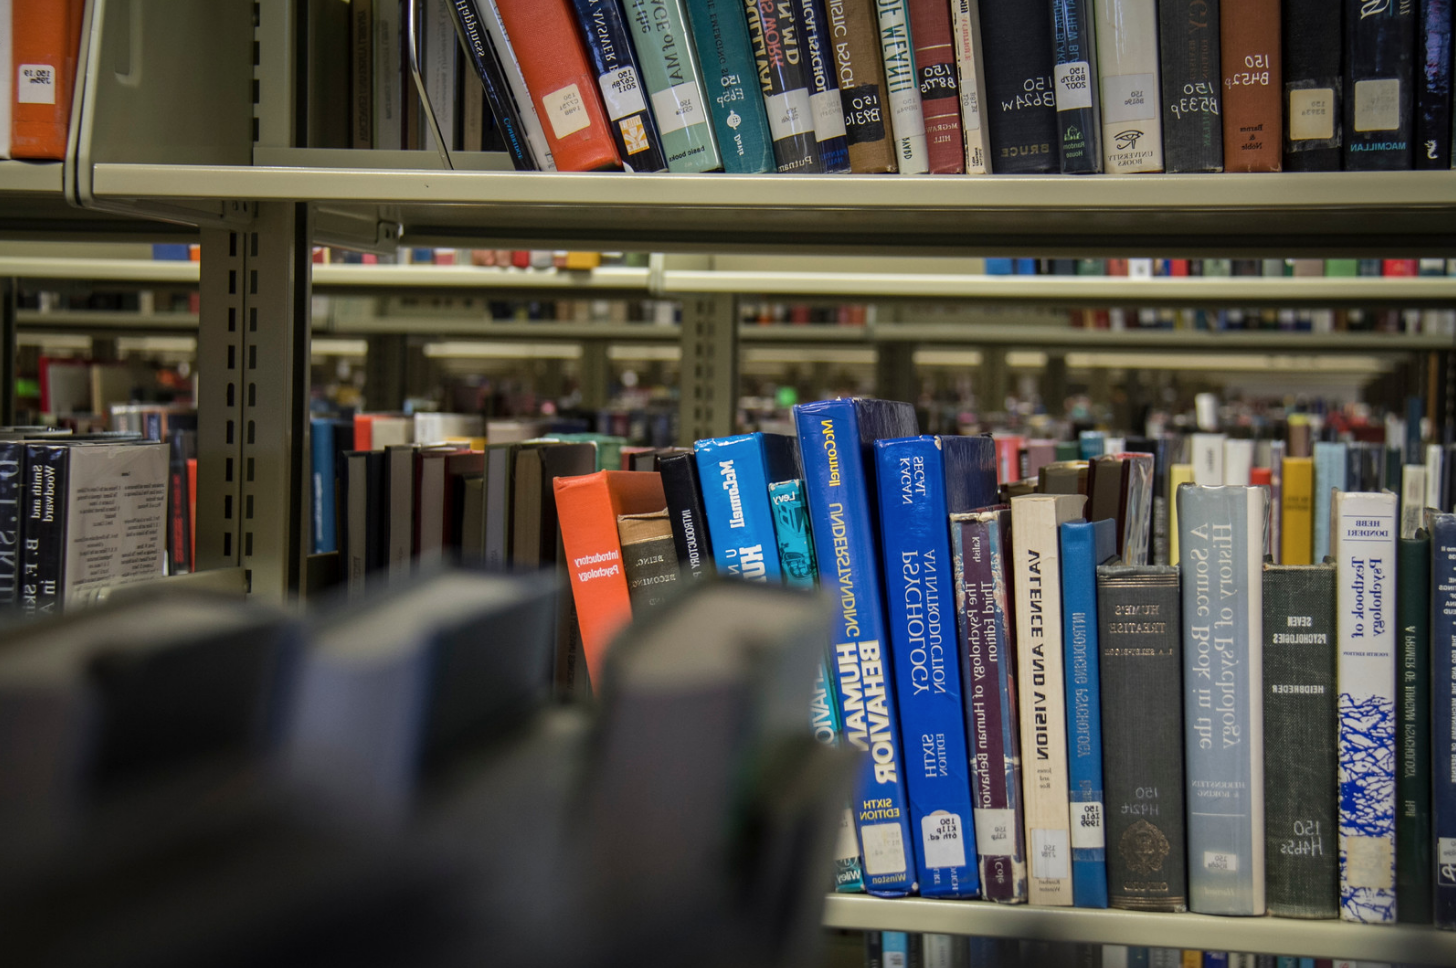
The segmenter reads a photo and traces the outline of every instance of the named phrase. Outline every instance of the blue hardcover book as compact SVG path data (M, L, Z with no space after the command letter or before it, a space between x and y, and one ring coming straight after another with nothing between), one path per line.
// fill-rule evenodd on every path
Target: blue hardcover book
M779 559L784 584L791 588L814 589L817 584L817 567L814 555L802 479L793 479L773 482L768 487Z
M918 437L874 442L885 575L886 613L902 732L910 755L906 760L911 830L916 842L920 894L927 897L971 897L980 892L956 630L957 624L948 516L996 503L995 445L989 437Z
M903 896L915 889L915 857L908 824L906 791L894 696L893 674L883 650L887 639L880 598L873 470L868 466L867 447L875 439L915 435L916 421L912 405L893 401L839 399L798 405L794 409L816 555L824 565L824 585L833 590L832 656L844 722L843 735L855 749L866 752L854 805L868 891L881 896Z
M851 172L847 130L832 44L833 26L828 18L824 0L796 0L803 33L804 47L807 52L810 87L810 99L816 138L824 171L828 173Z
M1127 949L1127 968L1149 968L1150 956L1149 948L1142 946L1129 946Z
M618 0L573 0L573 5L597 79L602 102L610 121L612 135L626 168L638 172L660 172L668 168L658 128L646 101L645 88Z
M909 936L906 932L890 931L882 931L881 936L882 968L910 968Z
M1109 903L1104 832L1101 718L1096 568L1116 556L1116 523L1111 518L1092 522L1067 522L1059 528L1062 562L1064 673L1066 682L1073 895L1075 907L1107 908Z
M1229 962L1228 952L1224 952L1204 951L1202 961L1203 968L1228 968Z
M771 132L754 62L743 0L685 0L685 6L702 66L713 125L717 138L724 171L730 173L777 172Z
M792 439L783 435L756 433L696 441L695 451L708 526L717 568L721 574L778 585L782 577L772 511L768 490L770 482L796 478Z
M1347 483L1347 448L1344 443L1318 441L1313 444L1314 473L1313 525L1314 531L1314 545L1313 564L1323 563L1330 550L1330 522L1331 494L1333 489L1345 490Z
M987 275L1011 275L1014 271L1014 260L1010 258L987 258L984 260L985 266L985 271Z
M331 418L316 418L310 420L311 432L312 542L314 555L337 551L335 497L335 469L334 422Z
M1434 917L1437 927L1456 929L1456 514L1431 512L1426 518L1432 547L1431 587L1431 615L1432 707L1431 730L1433 750L1433 780L1432 838L1436 847Z
M1037 275L1037 259L1033 258L1017 258L1014 260L1015 266L1015 274L1022 275Z

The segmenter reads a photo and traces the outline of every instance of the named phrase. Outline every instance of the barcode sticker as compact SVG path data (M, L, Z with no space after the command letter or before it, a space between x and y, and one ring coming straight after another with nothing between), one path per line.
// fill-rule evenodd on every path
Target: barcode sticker
M1054 71L1056 104L1058 111L1092 107L1092 88L1090 65L1085 61L1056 64Z
M810 99L814 120L814 126L817 140L826 141L833 138L846 136L847 132L840 93L837 88L818 94L812 95Z
M1043 879L1062 879L1070 876L1070 861L1068 845L1068 832L1064 829L1040 828L1030 828L1032 845L1031 864L1032 876Z
M903 873L907 870L905 847L899 823L863 825L860 832L863 845L864 868L867 875L874 876Z
M1333 139L1335 129L1335 91L1330 88L1293 89L1289 93L1289 127L1290 139L1294 141Z
M1203 865L1206 870L1219 872L1234 873L1238 872L1238 856L1234 853L1215 851L1205 851Z
M556 138L560 139L589 126L591 122L589 111L577 85L571 84L546 94L541 99Z
M1349 887L1394 890L1394 869L1393 838L1349 835L1342 837L1345 854L1345 884Z
M797 135L814 132L814 115L807 89L799 88L781 94L764 97L770 129L773 140L777 141Z
M599 84L609 119L616 121L626 116L644 111L646 104L641 85L635 68L628 66L599 75Z
M926 866L930 868L943 868L962 867L966 865L966 855L961 816L944 811L935 811L921 819L923 850Z
M1147 73L1105 76L1101 79L1102 101L1102 119L1105 124L1154 119L1157 115L1158 87L1156 74Z
M1015 835L1016 823L1015 811L1008 809L975 809L974 814L974 822L978 853L989 856L1009 856L1016 853Z
M1105 837L1103 829L1103 806L1101 802L1076 802L1071 804L1071 841L1073 849L1102 849L1105 845Z
M653 110L660 132L665 135L707 121L704 104L697 83L690 81L652 94Z
M55 104L57 100L56 70L53 66L44 64L20 64L17 71L16 102L22 104Z
M1354 129L1359 132L1396 130L1400 127L1401 105L1400 79L1396 78L1385 78L1359 81L1355 83Z

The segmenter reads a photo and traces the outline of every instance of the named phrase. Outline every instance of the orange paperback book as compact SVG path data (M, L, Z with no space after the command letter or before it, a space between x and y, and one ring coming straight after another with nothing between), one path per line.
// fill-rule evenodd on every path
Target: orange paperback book
M56 0L12 0L12 66L13 72L11 153L14 158L43 159L62 159L65 153L71 104L71 84L75 73L78 30L73 30L72 20L75 4Z
M592 683L599 683L605 653L614 635L632 619L628 584L623 568L617 522L618 515L653 513L667 507L659 473L655 472L600 471L588 475L556 478L554 488L562 545L581 632L583 649Z

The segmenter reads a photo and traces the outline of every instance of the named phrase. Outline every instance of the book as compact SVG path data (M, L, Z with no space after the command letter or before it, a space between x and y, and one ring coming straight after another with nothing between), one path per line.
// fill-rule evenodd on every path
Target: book
M1265 565L1263 577L1264 774L1266 818L1266 883L1268 912L1278 918L1338 918L1337 810L1335 592L1336 573L1333 565Z
M1265 855L1263 749L1262 624L1262 561L1268 497L1263 488L1247 486L1183 487L1178 491L1183 619L1189 909L1200 914L1259 915L1265 912Z
M1432 841L1435 846L1434 922L1443 929L1456 928L1456 514L1434 511L1427 519L1432 551L1430 592L1431 598L1431 670L1432 692L1431 717L1432 754Z
M1331 496L1334 490L1346 490L1347 461L1346 444L1337 442L1316 441L1313 446L1314 476L1313 521L1313 563L1320 563L1330 554L1331 540Z
M1183 679L1179 569L1173 566L1142 566L1102 565L1097 570L1101 708L1109 905L1126 910L1182 911L1187 909L1186 841L1184 808Z
M619 156L625 167L631 171L658 172L668 168L656 122L647 104L644 85L620 6L615 0L572 0L576 19L585 41L585 49L597 77L597 86ZM750 111L742 137L751 138L753 117ZM733 90L725 83L719 99L732 97ZM737 96L742 99L742 87L740 83Z
M584 476L593 473L598 464L598 449L591 442L537 441L520 447L515 456L510 551L512 567L531 571L557 562L560 525L554 482L556 478Z
M13 89L10 105L9 158L63 160L66 150L76 58L70 21L74 5L53 0L11 0L10 40Z
M313 553L317 555L337 551L335 495L335 452L334 441L335 421L330 418L312 418L310 422L310 455L311 459L310 478L311 491L310 514Z
M768 119L756 78L757 70L752 54L743 0L686 0L686 8L707 87L708 105L724 171L732 174L777 171ZM598 0L602 5L616 7L610 0Z
M1059 171L1055 96L1052 78L1054 72L1051 13L1048 3L1009 4L982 2L979 9L986 84L983 121L989 128L991 148L991 170L996 173L1033 173Z
M1224 484L1226 475L1224 466L1226 434L1217 433L1195 433L1191 436L1190 453L1193 470L1193 482L1201 486L1215 486Z
M26 459L25 443L19 440L11 441L0 439L0 609L15 605L19 600L23 540L21 528Z
M1395 921L1396 701L1395 566L1397 530L1396 495L1335 491L1331 507L1331 554L1338 569L1337 610L1339 717L1339 750L1341 915L1344 920L1377 923Z
M1224 441L1224 484L1243 486L1250 484L1255 456L1255 441L1247 438L1229 438Z
M617 521L618 533L622 551L623 569L627 580L629 595L634 617L640 617L662 608L676 589L679 578L679 569L666 508L654 512L618 515Z
M910 35L913 41L913 54L926 146L928 171L932 174L960 174L965 172L965 147L962 133L959 90L950 7L944 0L907 0Z
M575 19L565 0L489 0L498 9L545 134L546 144L558 171L587 171L620 168L622 163L602 99L596 95L597 75L588 62L587 51L575 25Z
M1336 171L1342 167L1341 153L1343 120L1342 97L1346 93L1341 75L1344 44L1345 4L1331 4L1323 0L1283 0L1283 61L1285 126L1282 168L1289 171Z
M633 615L617 524L620 515L656 512L666 506L659 474L650 472L599 471L587 475L555 478L552 483L562 546L581 632L581 641L592 688L600 688L603 663L612 640Z
M769 491L770 483L797 478L792 438L777 434L756 433L696 441L695 450L706 518L719 574L773 584L783 582Z
M922 174L928 172L929 156L917 67L906 0L876 0L876 5L890 119L899 174Z
M1416 2L1372 4L1346 0L1344 77L1343 160L1345 170L1406 170L1414 165L1415 44L1419 19Z
M1059 153L1062 173L1100 173L1103 168L1102 136L1097 48L1095 33L1095 6L1093 0L1052 0L1055 93Z
M1396 822L1397 920L1403 923L1430 924L1433 920L1433 860L1436 847L1431 835L1432 772L1431 693L1431 539L1423 527L1410 537L1400 537L1397 548L1396 605L1398 627L1397 726Z
M797 15L792 2L779 3L749 2L746 6L748 32L757 66L762 99L765 104L777 170L781 172L823 173L823 162L819 155L806 60Z
M990 148L988 127L984 122L984 104L985 82L978 0L951 0L951 6L958 84L961 106L961 122L965 148L965 170L967 174L985 174L990 172Z
M349 69L350 75L350 148L369 149L374 148L373 127L374 118L373 97L373 76L372 49L374 28L373 17L373 0L363 0L358 4L350 3Z
M475 0L475 11L485 32L484 39L487 52L493 56L503 78L503 110L515 114L526 149L538 170L557 171L545 129L532 97L517 55L512 45L498 6L489 0ZM491 112L493 137L500 124L487 87L483 92L483 99ZM494 141L504 140L509 150L510 144L503 131ZM467 56L471 55L471 45L467 42ZM482 130L482 145L487 135Z
M1312 503L1314 487L1314 461L1308 457L1285 457L1283 461L1283 477L1280 546L1281 550L1280 563L1286 565L1307 565L1316 563L1313 558L1313 518Z
M1014 562L1011 580L1016 612L1016 652L1020 691L1022 768L1029 861L1029 899L1033 904L1072 905L1072 895L1065 686L1063 664L1061 576L1058 528L1064 522L1081 519L1086 501L1081 495L1026 495L1010 500Z
M768 491L773 517L773 524L783 581L787 587L811 590L817 587L818 571L809 527L808 512L802 480L795 478L769 484Z
M1415 169L1450 169L1452 160L1452 113L1451 48L1452 26L1450 0L1422 0L1418 30L1417 56L1421 67L1417 79L1415 113Z
M419 47L417 88L421 99L420 108L432 109L439 136L447 149L457 149L459 128L459 90L455 83L456 35L449 4L433 3L419 8L418 35ZM332 50L336 46L330 30L324 29L311 53L308 66L311 72L320 67L327 71L324 82L332 81L333 72L332 59L325 61L314 57L322 48ZM428 120L428 110L420 114L420 148L437 152L436 132ZM342 122L338 140L318 143L319 147L337 146L348 147L347 87L344 92L346 114L338 120ZM313 114L319 115L318 107L323 107L323 119L328 120L335 110L331 100L316 105Z
M195 500L195 491L188 472L189 461L196 461L197 433L193 428L168 430L167 549L168 575L188 574L197 570L194 552L192 510ZM3 586L0 588L0 602L4 596ZM0 587L5 580L0 575Z
M866 889L873 894L896 897L908 893L915 882L915 857L908 822L898 716L883 652L888 639L880 593L878 538L871 509L877 506L873 475L866 452L871 440L912 435L917 431L913 407L905 403L865 399L836 399L798 405L793 409L817 559L825 564L825 584L836 589L830 653L843 712L844 736L852 747L865 753L855 801L856 823L861 843Z
M1163 170L1163 136L1160 106L1158 12L1155 0L1098 0L1096 7L1096 37L1101 100L1102 144L1105 169L1114 173L1158 172Z
M1162 110L1164 165L1169 173L1223 170L1222 87L1219 14L1216 0L1164 0L1159 6L1163 101Z
M468 62L482 86L504 148L516 170L549 170L548 166L527 140L522 106L513 92L503 62L505 56L514 57L510 45L493 42L484 28L500 16L494 0L451 0L449 7ZM416 100L407 85L401 92L399 117L404 129L397 147L412 147L408 120ZM407 48L406 32L400 22L401 12L395 8L392 19L382 21L394 24L397 38ZM402 70L408 74L407 56ZM386 63L401 63L393 58ZM386 43L390 38L380 37Z
M980 879L985 899L1002 903L1024 903L1027 899L1027 884L1017 688L1013 638L1014 606L1009 592L1010 509L1003 507L951 516L950 521L955 572L956 600L966 726L972 769L973 808Z
M1400 478L1400 536L1404 538L1413 537L1416 531L1424 526L1427 486L1425 464L1409 464L1403 466Z
M341 506L344 516L343 568L346 587L350 596L362 596L366 590L369 575L387 566L387 467L384 453L380 451L353 451L346 454L341 485Z
M833 50L833 29L824 0L797 0L799 20L803 33L803 43L808 56L808 71L816 141L824 171L830 173L851 172L845 114L838 83Z
M1169 564L1171 551L1170 528L1171 495L1170 474L1170 452L1173 443L1168 437L1141 437L1127 439L1128 452L1139 454L1147 454L1153 457L1151 472L1151 532L1148 564Z
M891 143L888 116L889 109L874 0L842 0L828 10L842 106L848 139L851 169L855 173L896 172L896 154Z
M511 559L511 534L515 456L519 445L512 443L488 445L486 452L485 473L485 510L483 552L484 566L487 571L502 573L508 571Z
M381 509L385 517L385 565L390 583L407 579L411 574L416 543L413 531L417 499L414 489L416 445L392 445L385 450L385 465L387 505Z
M372 0L373 37L370 46L372 60L371 79L373 87L371 94L372 121L371 128L372 138L370 147L383 150L399 150L402 146L402 100L404 92L401 58L403 42L400 28L401 12L399 5L391 0Z
M1063 605L1064 676L1066 681L1073 894L1074 904L1079 907L1104 908L1108 906L1108 878L1105 835L1106 827L1103 789L1099 631L1096 592L1096 567L1116 557L1115 524L1105 520L1093 522L1067 522L1059 527Z
M990 505L995 499L994 449L987 437L917 437L875 441L874 448L883 554L887 622L902 732L908 750L906 782L921 897L975 897L980 889L963 709L963 692L957 646L954 577L947 516Z
M711 120L703 89L703 72L689 35L682 0L626 0L623 4L670 170L674 172L702 172L720 168L721 160L712 132Z
M662 458L658 463L671 523L679 566L685 569L693 582L698 582L715 574L712 545L699 480L696 457L692 454L674 454Z
M1232 172L1277 171L1281 170L1283 137L1280 0L1220 0L1220 48L1223 89L1221 109L1223 118L1224 170Z

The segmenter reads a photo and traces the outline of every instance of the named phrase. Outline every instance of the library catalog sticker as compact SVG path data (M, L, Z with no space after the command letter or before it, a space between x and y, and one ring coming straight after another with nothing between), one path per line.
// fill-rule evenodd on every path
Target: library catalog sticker
M55 104L57 100L56 85L56 69L50 65L42 64L20 64L17 71L16 102L22 104Z
M641 115L633 115L622 119L617 122L622 135L623 142L626 152L629 156L646 150L651 147Z
M541 99L556 138L563 138L590 125L590 115L577 84L571 84L544 95Z
M599 85L610 120L616 121L628 115L644 111L646 107L641 85L635 68L628 66L599 75Z
M1204 851L1203 866L1206 870L1217 872L1234 873L1238 872L1238 855L1235 853L1215 851Z
M814 119L814 125L816 136L819 141L826 141L833 138L846 136L847 132L840 93L837 88L814 95L810 98Z
M1345 854L1344 881L1347 887L1394 890L1393 838L1347 835L1342 838Z
M966 855L961 817L946 811L935 811L921 819L923 850L926 866L930 868L941 868L962 867L966 865Z
M1091 77L1090 66L1085 60L1056 65L1054 71L1056 106L1059 111L1092 107Z
M1101 802L1073 802L1071 806L1071 844L1074 849L1102 849L1105 845L1105 837L1103 829L1103 806Z
M859 846L856 836L853 813L851 809L847 807L842 811L840 825L835 846L835 859L840 860L850 860L857 863L860 857Z
M1334 139L1336 96L1331 88L1292 89L1289 93L1289 125L1290 139L1294 141Z
M764 97L772 138L776 141L814 131L814 116L810 96L806 88L799 88L779 94Z
M1400 94L1400 81L1397 77L1357 81L1355 88L1354 129L1359 132L1397 130L1400 126L1401 103Z
M978 854L990 856L1009 856L1015 854L1015 829L1016 821L1015 812L1010 809L977 809L973 812Z
M899 824L894 823L864 825L860 828L863 845L864 868L867 875L874 876L903 873L907 870L905 848Z
M1032 846L1031 861L1031 875L1040 879L1062 879L1070 876L1070 861L1068 843L1068 833L1065 829L1030 828Z
M1102 101L1102 120L1104 124L1118 124L1132 121L1149 120L1156 117L1158 100L1157 79L1154 73L1105 76L1101 79Z
M697 124L706 123L708 119L697 83L691 81L656 92L652 96L653 110L660 132L665 135Z
M1437 853L1437 883L1441 886L1456 886L1456 838L1438 838Z

